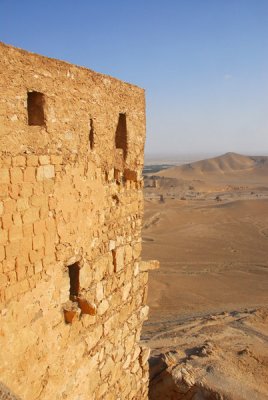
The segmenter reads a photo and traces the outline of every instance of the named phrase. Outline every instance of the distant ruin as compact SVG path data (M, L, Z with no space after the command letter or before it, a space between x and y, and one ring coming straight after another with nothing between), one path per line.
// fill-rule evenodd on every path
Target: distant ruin
M141 263L141 230L143 210L142 175L145 134L145 110L144 91L137 87L87 69L0 44L1 71L0 78L1 99L0 106L0 187L0 362L0 382L21 400L99 400L148 399L148 365L149 349L140 347L139 342L142 324L148 315L147 294L148 269L157 267L157 262Z

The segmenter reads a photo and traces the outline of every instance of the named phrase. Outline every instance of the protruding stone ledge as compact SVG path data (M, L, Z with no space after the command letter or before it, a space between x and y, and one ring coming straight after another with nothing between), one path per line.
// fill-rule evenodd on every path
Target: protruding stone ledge
M139 268L140 272L146 272L151 270L155 270L160 268L160 264L158 260L150 260L148 261L141 261L139 265Z
M86 298L79 297L77 298L78 306L81 310L82 314L86 314L94 316L95 314L96 316L96 305L88 301Z
M64 318L66 323L72 323L74 319L78 318L81 312L77 304L71 301L67 301L63 306L63 308Z
M92 316L96 316L96 305L90 302L85 298L79 297L77 297L75 301L71 301L71 300L63 304L63 308L64 318L66 323L72 323L74 319L78 319L81 315L86 314Z
M143 322L144 321L148 319L149 311L149 306L145 305L145 306L141 308L140 313L140 318Z
M136 182L141 181L142 177L140 171L131 170L129 169L125 169L124 172L124 179L127 180Z
M141 346L141 350L140 354L139 361L142 367L143 366L147 363L147 362L150 356L150 350L151 352L150 348L143 346Z

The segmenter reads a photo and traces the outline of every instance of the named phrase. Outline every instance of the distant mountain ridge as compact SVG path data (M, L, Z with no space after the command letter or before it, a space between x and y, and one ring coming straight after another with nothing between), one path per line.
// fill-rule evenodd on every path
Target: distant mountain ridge
M167 169L158 173L157 175L169 177L195 176L210 175L219 175L241 173L258 173L262 174L267 173L267 179L268 177L268 156L247 156L231 152L229 152L220 156L185 164Z

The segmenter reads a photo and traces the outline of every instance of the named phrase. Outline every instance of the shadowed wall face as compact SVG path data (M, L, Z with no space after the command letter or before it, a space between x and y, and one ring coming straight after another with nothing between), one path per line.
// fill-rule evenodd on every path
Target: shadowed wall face
M26 400L69 399L146 399L148 382L147 351L139 345L142 324L148 313L146 303L148 274L145 267L141 268L141 230L143 210L142 174L145 133L144 90L109 77L56 60L52 60L1 44L0 91L5 94L0 106L0 300L0 373L2 382L17 395Z

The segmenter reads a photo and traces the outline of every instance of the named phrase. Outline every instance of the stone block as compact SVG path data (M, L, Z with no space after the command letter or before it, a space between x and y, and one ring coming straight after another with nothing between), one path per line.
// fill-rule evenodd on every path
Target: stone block
M16 212L16 201L13 199L9 199L5 201L4 202L4 212L8 214L11 213L11 214L15 212Z
M133 335L128 335L125 341L125 354L130 354L132 352L135 342L135 335L131 334Z
M22 226L18 226L12 225L9 230L9 234L8 234L10 242L22 239L23 235Z
M38 220L34 222L33 227L33 228L35 235L39 235L43 234L46 230L46 224L44 220ZM51 236L51 233L50 234Z
M15 156L17 157L13 157L12 162L13 167L24 167L26 164L26 157L24 156Z
M13 213L12 217L14 225L17 226L21 226L22 228L22 221L21 214L18 212L14 213Z
M38 250L44 248L45 245L44 236L43 234L39 234L41 235L37 235L33 237L33 250Z
M6 301L8 301L17 296L19 292L18 283L16 283L10 286L6 287L5 291L5 295Z
M33 224L29 223L30 224L23 224L22 228L23 230L23 235L26 237L31 237L33 233Z
M150 260L148 261L141 261L139 264L139 268L141 272L147 272L145 271L155 270L160 268L160 264L158 260Z
M107 382L103 382L105 383L102 383L97 392L97 399L100 399L108 390L109 386Z
M21 183L16 183L11 185L10 185L8 189L9 189L9 194L10 198L14 199L15 200L20 196L21 192Z
M17 210L20 211L24 211L28 209L29 207L29 203L28 198L18 198L17 203Z
M9 272L5 275L3 276L6 276L9 283L10 284L14 284L17 280L17 276L15 271L11 271ZM0 286L1 288L1 284L0 282ZM0 280L1 282L1 277Z
M103 300L102 300L97 309L98 315L102 316L109 308L109 304L107 300L105 299Z
M41 192L40 194L36 194L32 196L30 200L32 205L35 207L40 207L46 205L48 205L48 199L46 195L45 195Z
M137 277L139 273L139 262L135 262L134 267L134 277Z
M13 184L22 183L23 181L23 173L22 169L18 167L15 167L10 170L11 179L11 183Z
M87 350L88 352L92 350L97 344L102 337L103 335L103 329L102 325L97 325L90 333L89 331L85 339L85 341L87 346Z
M29 287L29 283L27 279L25 279L19 282L18 283L18 294L22 294L28 291Z
M122 301L126 301L129 295L131 289L132 283L130 282L128 283L122 287L121 292L122 290Z
M96 324L97 318L96 320L96 316L94 316L87 314L82 314L82 318L81 320L84 327L87 328L94 324Z
M21 248L21 244L19 240L12 242L7 245L5 249L6 249L6 255L7 259L14 258L18 256L20 252ZM0 260L1 262L1 257Z
M51 179L55 177L55 170L54 165L43 165L37 168L37 181L42 181L47 179Z
M38 261L34 263L34 273L36 274L42 271L43 269L43 265L41 261Z
M26 167L24 171L24 177L23 177L25 182L35 183L36 179L36 168L34 167Z
M141 349L141 351L139 359L141 366L144 366L148 361L150 354L150 348L148 348L144 346L142 346Z
M102 380L103 379L105 379L112 370L114 367L114 362L111 357L109 357L109 356L105 358L105 363L102 369L100 371Z
M29 261L20 257L18 257L16 261L16 270L17 280L20 281L24 279L26 277L27 273L27 262Z
M38 261L42 260L42 259L44 255L44 249L40 249L38 250L33 250L29 252L29 256L31 263L36 263Z
M0 229L0 245L3 245L7 244L8 238L8 232L6 230Z
M14 256L13 258L5 259L3 261L3 269L5 273L10 271L15 270L15 265L16 261ZM1 246L0 248L0 255L1 253Z
M28 155L27 158L27 166L38 166L38 156L33 154L32 155Z
M141 348L137 345L136 347L135 345L135 349L132 357L132 361L135 361L139 356L141 352Z
M114 270L116 272L117 272L121 271L124 267L124 247L122 246L117 248L111 253L113 254Z
M9 194L9 185L6 183L0 183L0 198L3 199L7 198Z
M50 164L50 156L46 155L43 155L39 156L39 164L42 165L46 165Z
M141 242L139 242L133 245L133 257L135 260L139 259L141 252Z
M135 361L131 369L131 373L135 375L136 375L139 369L140 369L140 365L138 361Z
M99 303L102 299L103 301L104 295L103 282L101 281L102 282L98 282L96 286L96 299Z
M106 256L100 256L97 261L94 265L94 273L96 281L100 281L105 277L108 272L109 258Z
M111 335L113 332L118 323L118 314L113 314L104 324L104 335Z
M33 186L32 183L26 182L24 182L21 189L20 194L21 197L25 198L29 198L32 194L33 190Z
M143 307L142 308L140 312L140 317L142 321L146 320L147 318L148 320L149 308L147 305Z
M109 243L109 251L110 251L114 250L116 246L116 242L114 240L110 240Z
M63 163L63 157L59 155L51 155L51 164L55 165L59 165Z
M33 207L26 210L23 215L23 223L26 224L31 224L38 220L39 218L39 208L38 208Z
M6 168L1 168L0 171L0 183L9 183L10 181L9 170Z
M125 362L124 362L122 367L124 370L128 369L131 363L131 356L129 355L127 355Z

